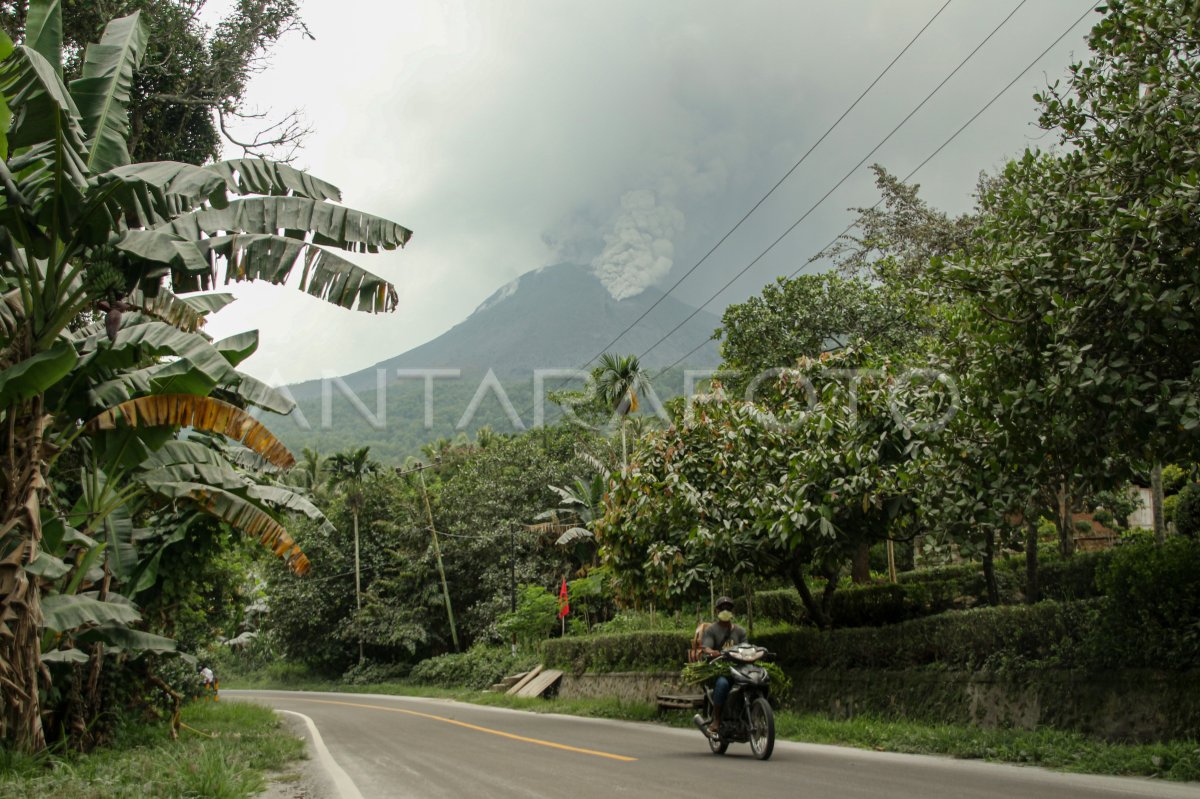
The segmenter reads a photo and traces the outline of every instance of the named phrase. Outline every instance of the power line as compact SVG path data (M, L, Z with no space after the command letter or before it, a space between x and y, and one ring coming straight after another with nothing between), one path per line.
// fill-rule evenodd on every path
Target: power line
M1008 91L1088 16L1096 7L1090 2L1087 9L1076 19L1049 45L952 134L938 147L903 178L901 182L907 182L940 153L968 127L972 124ZM856 226L857 220L849 225L790 275L789 279L795 278L798 274L806 269L820 253L825 251ZM712 338L706 339L686 354L658 373L656 379L688 358L709 342ZM779 238L746 268L752 266L783 238ZM700 307L702 309L734 281L731 281ZM871 211L883 202L882 198L871 207ZM735 276L734 280L747 270L744 269ZM784 236L791 231L790 227Z
M747 220L808 158L815 150L859 104L866 96L888 73L899 60L917 41L954 0L947 0L893 59L884 68L858 96L791 167L707 252L637 318L625 328L580 368L583 369L598 358L646 317L698 268L735 232L744 224Z
M693 273L734 233L744 224L747 220L808 158L817 148L859 104L874 87L889 73L892 68L913 46L954 0L946 0L921 28L858 96L792 166L713 246L657 299L634 320L590 358L579 367L578 371L583 371L606 352L626 334L640 323L688 277ZM556 388L561 389L568 380L564 379L558 381ZM521 414L521 418L532 411L531 407Z
M764 250L755 258L739 271L707 300L639 355L639 359L643 358L693 318L719 295L768 254L840 187L855 174L860 167L883 146L939 91L996 35L1029 0L1021 0L999 24L940 82L873 148L848 171L839 181L811 206Z

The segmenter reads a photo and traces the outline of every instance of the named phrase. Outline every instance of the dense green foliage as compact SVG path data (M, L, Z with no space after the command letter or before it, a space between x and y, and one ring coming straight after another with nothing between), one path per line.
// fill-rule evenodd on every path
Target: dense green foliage
M478 689L488 688L507 676L527 671L538 663L535 651L526 651L514 656L507 647L476 646L464 653L448 653L424 660L413 668L409 675L409 681L419 684L447 687L464 687Z
M139 11L151 34L145 62L133 80L129 102L129 151L135 161L166 160L200 164L220 158L223 147L222 126L242 117L244 96L249 78L261 68L261 62L283 36L303 30L296 0L233 3L227 15L213 26L205 26L198 18L198 0L119 0L115 2L67 2L62 4L62 29L65 54L64 73L68 79L80 76L85 45L97 40L108 21ZM256 154L288 155L304 132L297 119L289 117L276 123L263 122L263 128L280 123L280 128L260 136ZM24 2L8 2L0 6L0 24L15 40L24 37L27 10Z
M541 531L534 521L558 499L551 487L567 484L595 468L578 453L590 440L568 426L555 426L513 437L491 436L469 445L447 449L437 467L401 476L387 471L362 481L359 511L363 605L361 613L354 612L352 514L345 495L329 498L329 516L337 529L324 531L311 526L297 528L296 536L314 565L313 577L301 579L277 572L267 576L271 607L266 629L282 654L331 677L344 672L354 658L354 642L362 635L368 660L413 662L453 649L429 526L431 517L437 531L452 605L462 645L506 642L511 634L539 639L556 624L557 601L548 592L573 568L570 551L556 545L557 531ZM517 586L531 599L542 598L541 613L530 621L542 634L499 624L516 599ZM593 441L597 450L611 455L611 442ZM603 612L603 601L595 601L595 610Z
M1189 483L1177 495L1178 499L1174 509L1173 520L1180 534L1194 538L1200 538L1200 483Z
M151 37L140 11L80 28L59 2L36 0L17 11L29 33L19 45L0 35L0 184L0 227L4 244L0 267L0 416L5 426L0 483L0 663L0 742L33 752L46 747L46 729L76 747L90 748L111 733L110 705L138 702L139 692L157 684L150 655L177 651L177 642L158 633L181 632L191 647L238 624L238 589L250 576L227 535L229 529L253 536L300 574L309 564L283 524L294 513L327 527L318 507L274 478L295 461L287 449L246 411L250 407L287 413L289 400L236 368L259 344L256 330L214 341L202 331L206 316L232 301L229 294L186 295L236 280L292 281L307 293L346 308L380 312L396 306L395 288L336 252L400 248L412 231L342 206L339 189L285 165L252 158L199 165L167 160L136 163L131 155L137 91ZM229 70L224 100L241 95L248 62L294 18L294 4L285 3L239 7L211 51L216 70ZM98 41L64 40L63 31L101 35ZM200 516L218 522L193 529ZM251 32L239 45L235 28Z
M1200 567L1200 543L1176 538L1160 549L1151 542L1132 544L1089 558L1076 556L1062 573L1058 590L1063 596L1084 594L1083 587L1096 585L1091 598L946 612L884 624L822 631L810 628L758 632L752 641L778 653L778 662L790 668L867 668L900 669L929 666L970 670L999 669L1036 665L1101 670L1112 668L1156 668L1183 671L1200 668L1200 587L1190 576ZM546 662L577 670L612 671L665 668L684 659L691 636L690 631L673 630L558 639L544 643ZM848 613L884 607L898 613L913 592L930 594L966 576L960 568L958 577L846 590L841 596L850 597ZM958 595L952 588L942 595L948 600ZM867 613L866 624L880 623ZM786 603L770 599L781 609Z

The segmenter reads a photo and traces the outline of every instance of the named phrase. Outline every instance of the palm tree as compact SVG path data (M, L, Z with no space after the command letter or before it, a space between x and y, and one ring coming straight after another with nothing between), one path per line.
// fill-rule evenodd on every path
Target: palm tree
M298 472L298 481L300 485L311 493L315 493L320 486L321 476L324 466L324 460L318 452L307 447L303 447L301 454L303 459Z
M356 609L361 613L361 581L359 527L359 516L364 498L362 490L365 479L379 471L379 464L369 459L369 446L358 449L335 454L326 461L325 468L329 476L328 481L329 486L341 488L352 517L354 544ZM363 642L360 633L359 642L359 663L364 661Z
M605 352L600 359L599 373L597 377L597 387L601 399L607 404L620 416L621 422L623 468L628 469L628 459L625 429L625 420L628 414L638 410L638 391L644 391L649 385L649 379L647 374L642 368L638 357L633 355L620 356Z

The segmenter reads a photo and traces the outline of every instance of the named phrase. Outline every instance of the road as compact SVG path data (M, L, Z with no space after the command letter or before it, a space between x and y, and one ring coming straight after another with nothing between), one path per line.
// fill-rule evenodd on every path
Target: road
M1042 797L1057 799L1156 797L1163 799L1200 799L1200 785L1137 779L1062 774L1035 768L778 741L771 761L754 761L748 746L735 744L723 758L712 755L699 732L653 725L516 711L433 699L356 694L267 691L225 691L224 698L259 702L304 717L310 733L310 755L330 772L334 799L381 799L395 797L544 797L548 799L710 797L817 797L824 799L997 799L1001 797Z

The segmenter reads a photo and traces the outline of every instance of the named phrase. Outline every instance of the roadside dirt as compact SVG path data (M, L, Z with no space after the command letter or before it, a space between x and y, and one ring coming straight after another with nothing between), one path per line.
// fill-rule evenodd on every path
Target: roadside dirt
M290 732L306 741L305 758L289 764L284 770L268 774L269 784L265 791L258 795L258 799L337 799L337 795L320 765L312 756L312 742L305 723L298 717L279 712L279 717Z

